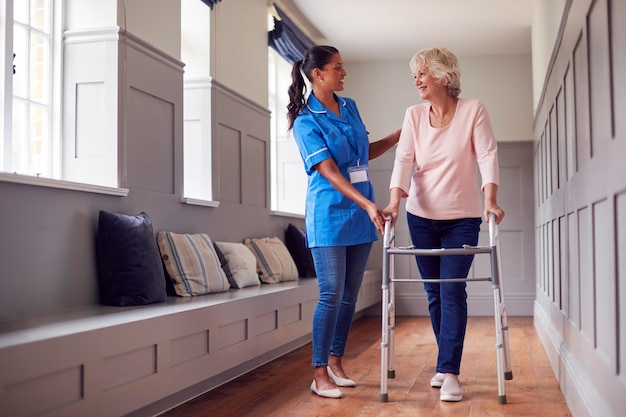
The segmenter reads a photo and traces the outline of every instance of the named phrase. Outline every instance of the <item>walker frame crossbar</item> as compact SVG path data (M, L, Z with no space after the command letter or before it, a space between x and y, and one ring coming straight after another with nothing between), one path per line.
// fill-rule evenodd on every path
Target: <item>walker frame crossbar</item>
M386 220L383 241L382 288L382 325L380 402L388 402L388 378L395 378L394 349L395 315L395 283L400 282L420 283L491 282L494 306L495 337L496 359L499 403L506 404L505 381L512 379L511 364L509 346L507 317L504 301L504 293L499 247L499 231L495 221L495 214L489 213L489 246L473 246L465 245L461 248L417 249L413 246L405 247L393 247L394 235L390 220ZM421 279L409 279L395 278L393 256L398 255L425 256L475 255L486 254L490 256L491 276L478 278Z

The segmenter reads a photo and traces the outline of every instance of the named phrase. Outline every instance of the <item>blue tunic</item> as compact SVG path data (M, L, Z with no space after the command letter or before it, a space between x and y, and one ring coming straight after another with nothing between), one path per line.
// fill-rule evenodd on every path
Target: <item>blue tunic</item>
M372 242L377 240L377 232L366 211L341 193L313 167L324 160L332 158L345 178L350 181L348 169L360 165L367 165L369 157L369 146L368 133L362 121L354 100L346 97L335 96L339 104L340 117L328 109L311 93L306 104L294 122L293 131L308 177L308 183L305 212L307 243L309 247L328 246L346 246ZM353 183L354 187L367 198L374 202L373 187L368 177L367 181Z

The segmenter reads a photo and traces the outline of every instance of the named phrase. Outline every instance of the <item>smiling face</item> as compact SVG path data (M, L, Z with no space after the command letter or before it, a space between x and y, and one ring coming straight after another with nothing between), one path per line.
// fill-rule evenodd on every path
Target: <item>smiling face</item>
M323 68L314 70L314 77L313 77L318 89L324 89L332 91L342 91L344 88L344 83L343 81L347 74L347 72L344 68L342 59L340 53L335 53L332 58Z
M413 74L414 78L414 83L419 92L421 100L429 100L442 94L447 94L446 87L442 82L444 80L439 80L434 78L427 67L417 66Z

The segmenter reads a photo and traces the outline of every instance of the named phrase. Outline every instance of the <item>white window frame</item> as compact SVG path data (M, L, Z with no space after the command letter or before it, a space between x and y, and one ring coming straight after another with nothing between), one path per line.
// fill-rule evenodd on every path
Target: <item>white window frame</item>
M11 150L13 138L13 75L14 3L21 0L0 0L0 20L3 30L0 34L0 52L4 58L2 69L2 75L0 83L0 93L4 99L0 103L3 116L0 120L0 181L63 189L67 189L104 194L123 196L128 194L128 189L63 180L62 106L63 72L62 68L63 56L64 0L49 0L50 14L50 53L48 58L49 72L48 103L49 121L47 131L47 146L49 151L46 157L50 168L45 172L27 171L13 169ZM16 68L17 72L24 68Z
M14 21L14 0L2 0L2 18L5 30L3 34L3 55L7 58L3 67L3 76L2 91L4 97L2 126L3 138L0 153L0 170L6 172L15 172L19 174L41 176L51 178L60 178L59 135L55 134L59 126L60 87L61 28L62 0L47 0L45 6L49 7L46 13L48 20L45 24L49 31L45 33L32 25L32 3L37 0L20 0L28 3L27 10L28 17L27 22ZM31 87L32 79L29 75L33 70L31 59L32 35L45 40L47 56L43 64L44 72L49 76L42 90L46 100L42 101L33 97ZM18 144L25 151L17 155L17 162L13 156L15 128L13 121L16 109L15 103L22 103L26 111L25 135L27 139ZM41 132L42 139L39 153L30 150L32 134L31 130L33 118L31 111L35 108L40 109L44 115L44 127ZM15 28L20 27L26 35L26 51L14 50ZM14 95L13 80L23 74L26 86L24 95L18 96ZM13 52L18 53L16 75L13 74ZM31 164L38 155L40 159L40 164Z
M218 203L213 201L212 172L212 144L211 91L212 87L210 73L210 47L211 9L198 0L181 0L181 58L185 65L184 79L183 132L183 202L216 207Z
M287 88L291 83L291 65L273 49L268 46L268 107L270 111L270 187L271 191L270 200L271 210L276 213L283 213L287 215L304 216L307 185L308 180L297 145L291 131L287 131L287 119L286 115L288 100Z

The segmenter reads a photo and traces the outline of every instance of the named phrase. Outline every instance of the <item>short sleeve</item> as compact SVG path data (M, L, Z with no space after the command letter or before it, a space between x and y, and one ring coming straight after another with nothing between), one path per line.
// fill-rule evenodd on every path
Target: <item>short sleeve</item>
M305 115L300 115L295 121L293 130L294 136L302 158L307 174L311 174L313 167L324 160L331 158L331 154L324 138L321 130L311 116Z

